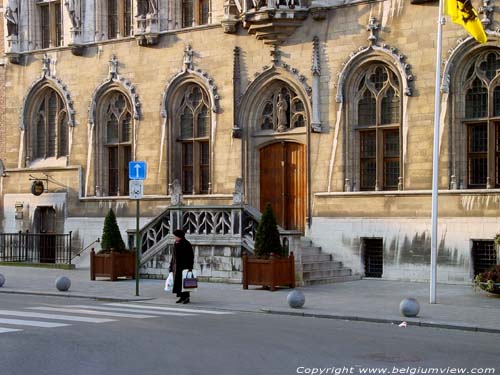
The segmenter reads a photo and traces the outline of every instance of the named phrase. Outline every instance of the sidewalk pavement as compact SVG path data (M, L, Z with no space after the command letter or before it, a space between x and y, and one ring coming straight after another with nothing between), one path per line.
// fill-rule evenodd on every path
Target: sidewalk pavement
M356 281L296 288L304 293L306 301L304 306L299 309L290 308L287 303L287 296L291 289L282 289L272 292L254 286L244 291L241 284L201 283L197 291L192 293L190 308L206 308L236 311L285 314L312 317L399 324L404 321L409 325L414 325L496 333L500 333L500 296L489 294L466 285L437 284L436 304L429 304L429 283L389 281L374 279L365 279ZM100 300L129 301L144 301L149 304L175 305L175 295L163 291L164 280L140 279L140 296L136 296L136 280L121 280L114 282L103 279L91 282L89 269L62 270L41 268L0 266L0 272L5 278L5 284L0 289L0 293L10 293L89 298ZM414 318L403 317L398 310L402 298L414 297L420 302L420 314ZM59 292L55 286L56 278L63 275L71 279L71 286L68 292Z

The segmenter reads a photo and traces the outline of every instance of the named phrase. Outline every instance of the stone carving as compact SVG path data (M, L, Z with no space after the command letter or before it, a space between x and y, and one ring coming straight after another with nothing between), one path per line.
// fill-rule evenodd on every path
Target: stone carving
M168 98L174 93L178 86L180 84L189 77L194 78L204 83L205 87L208 91L211 104L211 110L215 113L217 113L219 108L219 100L220 98L214 80L210 77L208 73L200 69L194 70L192 58L194 53L189 45L184 52L184 65L183 69L170 79L164 91L162 102L161 113L160 113L163 118L167 118L167 108Z
M238 177L235 182L235 190L233 193L233 204L242 204L244 201L244 196L243 179L240 177Z
M495 7L491 4L491 0L483 0L483 5L479 7L479 13L484 15L483 16L482 20L481 18L481 23L482 23L485 29L486 29L492 24L493 20L493 14Z
M223 27L225 33L236 33L236 25L239 19L239 12L235 0L224 0L224 15L221 24Z
M286 102L283 97L283 96L282 92L278 95L277 108L277 113L278 125L276 130L279 132L283 132L286 128L287 122L288 124L287 117L287 112L288 106Z
M90 124L96 124L96 108L97 102L101 95L111 84L115 83L122 87L127 94L132 103L133 111L133 117L135 120L139 120L141 116L140 108L141 104L139 100L139 95L137 94L135 86L128 80L118 74L118 61L115 55L112 56L109 62L109 67L108 76L93 92L89 109L89 115L88 120Z
M112 55L110 60L109 63L109 68L108 75L109 79L112 79L117 77L118 73L118 61L115 55Z
M378 38L378 36L374 33L379 30L380 26L375 17L370 17L369 24L367 25L367 29L370 33L370 35L368 38L371 44L375 44L377 42Z
M80 1L78 0L66 0L64 3L67 9L71 23L72 27L71 26L72 30L80 30L81 24L80 5Z
M52 87L58 91L62 98L68 114L68 126L75 127L75 112L71 95L66 85L57 77L53 76L50 68L51 64L51 58L45 53L42 60L42 73L39 79L33 82L28 90L28 94L25 96L19 116L20 116L20 129L25 131L25 115L26 105L36 96L40 89L48 83Z
M7 5L4 12L4 16L7 22L7 36L18 36L18 0L8 0Z
M184 65L184 69L185 71L189 70L193 70L193 55L194 53L190 44L185 48L184 53L184 57L183 61Z
M182 188L178 180L176 178L172 183L170 187L171 203L171 205L177 206L181 204L182 202Z
M403 78L402 82L404 94L407 96L412 96L412 89L410 85L414 78L411 72L411 65L404 62L406 58L404 55L397 53L397 49L386 44L381 45L373 44L367 47L361 47L355 52L351 53L348 60L344 63L341 71L338 76L336 102L340 103L343 102L344 83L355 61L361 61L365 55L369 55L374 53L380 53L388 57L393 60L394 65L399 71Z
M233 73L233 93L234 91L233 100L233 109L234 107L233 116L234 116L232 134L233 138L241 138L242 134L242 130L239 125L238 120L238 116L240 103L239 101L241 86L241 79L240 68L241 70L240 61L240 48L236 46L233 51L234 52Z

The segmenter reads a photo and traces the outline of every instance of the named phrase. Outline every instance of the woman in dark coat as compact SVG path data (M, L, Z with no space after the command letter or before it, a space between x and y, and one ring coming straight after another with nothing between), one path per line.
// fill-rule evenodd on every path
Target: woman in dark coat
M172 292L176 294L179 299L175 302L186 304L190 302L190 292L182 292L182 271L185 269L192 270L194 262L194 252L191 243L185 239L185 232L179 229L173 232L175 240L170 264L169 271L173 273L174 281Z

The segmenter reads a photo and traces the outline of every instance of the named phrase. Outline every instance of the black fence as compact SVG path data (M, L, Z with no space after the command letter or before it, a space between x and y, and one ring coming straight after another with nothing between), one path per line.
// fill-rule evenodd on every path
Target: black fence
M26 232L19 232L17 233L0 233L0 262L13 262L44 263L71 264L71 248L71 231L67 234L37 234Z

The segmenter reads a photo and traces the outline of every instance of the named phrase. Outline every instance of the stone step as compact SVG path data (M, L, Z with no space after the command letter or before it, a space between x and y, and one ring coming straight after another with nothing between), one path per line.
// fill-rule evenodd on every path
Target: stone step
M301 247L306 247L313 246L313 244L312 240L311 240L307 238L302 237L300 240L300 243Z
M321 248L322 247L314 246L308 246L304 247L301 247L301 251L303 255L313 255L320 254L322 253Z
M306 272L320 270L336 269L340 269L343 268L343 263L339 261L329 261L327 262L320 262L302 263L303 271Z
M327 262L332 261L332 256L329 254L319 253L321 254L307 255L302 255L302 263L308 263L323 262Z
M342 269L337 269L319 270L303 272L303 279L306 280L311 280L324 278L331 277L348 276L352 275L352 273L351 269L347 268L340 268Z
M318 278L306 280L304 280L304 285L311 285L326 284L344 282L360 280L361 278L362 277L358 274L354 274L356 275L344 276L334 277Z

